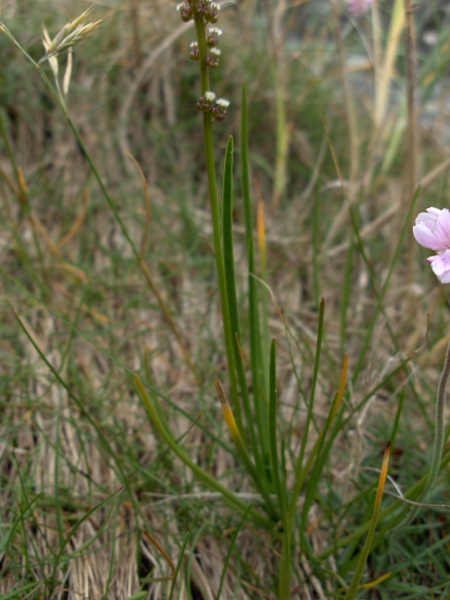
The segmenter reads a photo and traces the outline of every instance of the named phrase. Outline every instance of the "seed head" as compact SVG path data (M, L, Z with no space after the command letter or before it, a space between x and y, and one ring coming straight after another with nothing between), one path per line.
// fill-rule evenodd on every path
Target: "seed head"
M103 23L104 19L100 19L96 21L83 24L82 23L94 8L92 6L76 19L74 21L67 23L50 43L46 46L49 39L44 42L44 46L46 50L46 54L40 59L39 64L61 52L77 44L90 35Z

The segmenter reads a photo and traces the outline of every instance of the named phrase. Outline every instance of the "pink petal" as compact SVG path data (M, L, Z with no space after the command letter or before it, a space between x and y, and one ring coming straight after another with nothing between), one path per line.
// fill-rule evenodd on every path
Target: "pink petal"
M448 249L450 246L450 211L447 209L443 209L438 217L435 232L437 237L445 244Z
M432 229L423 223L419 222L417 218L416 224L413 228L413 234L417 242L424 247L436 251L444 251L447 247L442 241L441 239L436 236Z
M450 283L450 250L446 250L441 252L435 256L430 257L427 259L430 264L433 271L438 278L442 284Z
M414 236L418 243L427 248L437 251L443 251L450 248L450 211L445 208L441 210L434 207L429 207L426 213L421 213L417 216L413 232Z

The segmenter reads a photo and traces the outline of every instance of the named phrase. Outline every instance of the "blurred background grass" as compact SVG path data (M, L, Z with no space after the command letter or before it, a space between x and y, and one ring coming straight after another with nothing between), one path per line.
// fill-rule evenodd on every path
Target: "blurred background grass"
M140 531L145 526L177 563L186 535L190 533L173 598L216 598L223 573L222 598L275 597L278 549L268 534L243 528L232 544L240 519L224 508L219 498L207 494L151 430L134 390L131 374L138 370L159 392L166 417L195 460L233 490L247 495L253 491L227 451L229 440L213 390L214 380L225 372L211 238L201 124L195 104L199 94L198 68L187 59L193 30L187 32L170 2L130 0L95 4L95 18L107 17L103 27L76 49L67 106L136 244L140 243L146 218L141 178L125 152L128 148L145 173L151 197L151 226L146 261L187 340L201 377L195 380L158 308L72 134L37 74L4 36L0 36L0 99L2 134L0 143L1 259L1 501L0 592L7 598L169 598L168 565ZM349 417L333 453L311 513L306 547L294 570L293 598L341 598L358 549L351 544L325 558L327 550L370 517L378 468L402 397L401 419L389 471L404 491L424 475L432 442L434 392L448 336L448 295L426 265L424 250L413 251L406 240L377 315L375 309L412 198L404 196L408 177L405 45L402 36L396 52L382 127L376 129L373 34L370 14L357 19L323 0L288 4L246 0L223 7L220 16L222 61L213 76L215 94L232 100L226 121L215 126L217 158L220 165L228 134L239 136L241 86L248 85L250 146L255 196L265 203L268 244L268 282L283 316L271 307L270 335L278 339L280 424L291 457L301 438L311 375L319 298L326 300L326 335L316 403L315 430L319 430L338 385L344 351L349 354L351 382L347 398ZM448 8L445 2L421 2L414 13L417 38L417 178L421 185L416 212L428 206L445 207L449 145L447 75L450 54ZM369 559L366 584L392 573L383 583L361 591L359 598L435 598L449 593L449 543L447 514L424 510L402 535L381 535ZM3 21L36 61L42 56L41 26L44 22L51 37L88 6L83 2L17 2L3 3ZM240 298L246 293L244 220L237 172L235 218L237 270ZM388 47L392 2L379 2L381 48ZM74 397L57 381L14 318L14 306L30 335ZM448 469L442 473L432 501L446 503L450 485ZM426 347L402 368L397 368L425 342L427 314L431 314ZM277 164L277 139L286 134L285 160ZM349 90L345 92L338 40L342 43ZM359 360L369 330L367 353Z

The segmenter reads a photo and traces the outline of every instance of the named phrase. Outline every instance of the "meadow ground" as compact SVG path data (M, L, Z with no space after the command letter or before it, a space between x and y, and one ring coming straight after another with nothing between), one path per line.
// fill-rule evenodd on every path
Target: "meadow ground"
M51 38L88 8L83 1L3 1L0 85L0 386L0 597L7 599L249 599L258 598L331 599L450 598L449 455L445 448L448 409L435 415L436 389L450 334L447 286L441 285L425 260L432 253L416 244L411 231L416 215L431 206L448 207L449 127L448 75L450 22L443 3L380 0L371 11L357 16L338 1L227 0L220 9L220 65L208 73L216 95L230 100L225 119L212 125L219 192L235 203L222 210L224 221L215 231L211 213L211 151L205 153L203 114L195 106L201 94L199 64L188 59L195 33L192 21L182 23L173 3L157 0L96 3L86 22L105 21L73 48L71 74L67 70L68 50L58 54L60 93L54 84L55 59L43 61L42 24ZM224 247L225 259L234 253L234 273L226 275L227 291L234 280L237 296L222 296L216 241L225 239L232 228L234 248ZM221 308L235 306L241 333L224 341ZM225 151L231 161L230 134L234 140L234 194L222 180ZM231 400L238 426L216 396L217 379ZM390 441L388 479L381 467ZM248 122L242 122L245 83ZM244 171L247 138L250 174ZM395 499L404 494L421 507ZM250 236L248 216L254 219L254 234ZM66 102L68 120L57 98ZM248 277L252 251L256 262Z

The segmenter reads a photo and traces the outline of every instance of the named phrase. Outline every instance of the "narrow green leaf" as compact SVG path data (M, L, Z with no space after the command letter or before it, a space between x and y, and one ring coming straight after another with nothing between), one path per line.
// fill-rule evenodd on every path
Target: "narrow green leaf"
M242 192L244 209L248 270L248 300L250 343L250 352L253 400L258 434L258 438L261 450L261 456L266 456L269 451L268 444L269 437L267 425L267 376L264 367L266 363L263 359L263 352L260 323L259 286L255 278L256 272L254 252L254 230L253 225L254 213L251 201L248 131L248 112L246 86L244 85L242 90L241 123L241 141L240 145Z
M276 341L272 340L270 351L269 388L269 429L271 461L271 470L275 489L278 499L283 527L282 548L281 559L279 573L279 600L288 600L291 596L290 592L291 572L291 541L292 533L288 518L286 502L286 487L285 474L281 478L280 469L280 462L278 454L277 433L277 406L278 402L277 393L276 345Z
M313 374L309 399L307 417L303 434L300 451L297 460L295 472L295 481L288 512L290 521L292 524L295 514L297 501L299 496L307 474L303 468L304 457L309 430L312 419L315 394L320 362L322 342L324 335L324 318L325 302L323 297L320 303L319 311L318 328Z
M135 373L135 382L141 399L148 415L159 433L174 453L192 470L194 474L210 488L222 494L225 502L232 508L242 515L246 513L248 505L223 486L213 477L196 464L189 456L176 442L172 434L163 425L153 404L152 396L148 394L138 375ZM268 519L253 509L249 513L250 518L256 523L266 527L271 523Z
M388 442L384 455L382 467L380 474L378 487L372 517L367 535L363 548L360 553L354 575L345 596L344 600L353 600L355 597L362 577L375 534L376 527L387 475L390 451L390 445Z
M238 313L234 260L233 237L233 156L234 144L231 135L227 144L225 159L223 185L222 211L223 219L222 231L223 237L223 250L227 299L233 341L234 361L237 373L245 416L250 439L251 447L257 470L261 475L261 482L265 486L264 471L261 452L256 435L253 416L241 353L241 349L239 345L241 340Z

